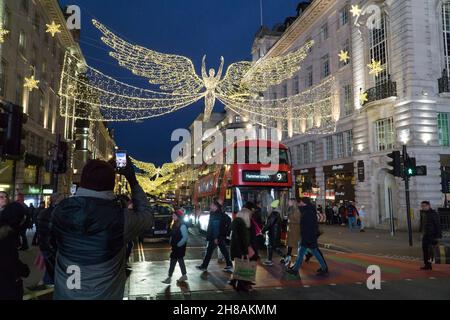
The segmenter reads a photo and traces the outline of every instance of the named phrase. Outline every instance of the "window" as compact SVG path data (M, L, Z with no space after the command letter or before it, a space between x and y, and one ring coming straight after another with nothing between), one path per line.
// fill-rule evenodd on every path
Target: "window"
M237 123L241 123L242 121L242 119L240 115L236 115L234 119L234 122Z
M439 144L442 146L450 146L449 128L448 113L438 113L438 124Z
M53 107L50 103L49 105L48 114L47 127L45 127L51 131L53 130Z
M389 75L388 66L388 58L386 28L386 19L384 15L382 15L380 23L380 29L375 28L369 32L369 36L370 50L369 49L370 57L370 63L373 60L381 62L381 66L383 67L383 71L379 75L375 77L375 84L376 86L384 84L388 79L388 73Z
M39 35L40 33L40 17L38 12L36 11L34 15L33 22L33 26L35 30Z
M8 65L6 61L7 60L2 59L1 61L0 76L0 96L4 97L6 94L6 87L7 81L6 83L7 77L7 71Z
M347 52L348 52L349 56L350 56L350 41L348 38L345 43L344 43L342 47L342 51ZM339 67L341 68L349 64L350 63L350 59L346 61L341 61L339 58Z
M450 75L450 2L447 1L442 4L442 23L443 27L444 47L445 67L447 71L447 74Z
M25 55L26 45L26 35L24 31L22 29L19 34L19 52L23 55Z
M293 94L295 95L299 94L299 77L297 74L293 79Z
M311 164L315 162L315 142L313 141L314 142L309 142L309 163Z
M23 76L19 75L17 76L16 89L16 104L24 107L23 104L23 92L24 94L23 87L24 80Z
M329 38L328 25L328 23L324 24L321 28L320 33L320 41L323 42Z
M305 87L308 88L313 86L313 67L311 66L306 69L306 76Z
M346 6L340 10L339 13L339 26L341 27L347 24L349 20L349 13L348 6Z
M336 135L336 139L337 153L337 158L339 158L339 159L344 157L344 137L343 133L340 133Z
M326 159L324 160L331 160L334 158L333 141L333 136L330 136L325 138L325 153Z
M277 94L276 92L272 92L271 96L272 102L272 103L275 107L277 98Z
M314 46L311 46L308 51L308 54L312 53L313 49ZM313 40L311 36L309 38L308 36L308 40L307 38L305 45L308 41L309 42Z
M322 68L321 73L322 79L328 77L330 74L329 54L327 54L321 58L321 62Z
M306 130L312 129L314 126L314 114L309 114L306 120Z
M297 165L301 165L302 163L302 152L300 144L298 147L297 145L295 149L296 151L296 163Z
M21 4L22 6L22 10L23 8L24 12L28 13L29 9L29 0L22 0Z
M391 150L394 146L394 134L393 117L379 120L375 122L375 130L376 146L376 150L378 151Z
M283 98L287 98L288 96L288 86L286 81L282 86L282 96Z
M39 114L38 118L39 120L39 124L42 126L44 126L45 112L44 96L41 91L39 98Z
M345 156L347 157L351 157L353 154L353 132L354 131L350 130L345 133L346 139L346 151Z
M352 114L354 110L353 93L351 84L350 84L343 86L343 96L344 102L343 100L344 111L344 115L347 116Z
M293 124L293 133L296 134L300 133L300 120L298 119L294 119L292 120Z

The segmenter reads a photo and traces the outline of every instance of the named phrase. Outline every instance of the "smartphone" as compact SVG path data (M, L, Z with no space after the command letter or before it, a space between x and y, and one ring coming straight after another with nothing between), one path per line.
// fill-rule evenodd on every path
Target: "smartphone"
M118 168L122 168L126 167L127 163L127 152L125 151L117 151L116 154L116 167Z

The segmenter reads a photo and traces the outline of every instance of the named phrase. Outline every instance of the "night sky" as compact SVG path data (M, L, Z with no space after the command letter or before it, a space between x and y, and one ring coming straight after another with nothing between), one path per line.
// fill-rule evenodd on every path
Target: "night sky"
M60 0L61 5L76 4L81 8L82 19L80 43L88 63L106 74L124 82L143 87L149 87L148 82L131 74L128 70L122 68L108 54L108 48L100 41L100 32L92 25L91 20L95 18L119 35L129 41L160 52L184 55L193 60L199 74L202 56L207 53L207 68L213 67L217 70L220 63L220 55L225 57L225 68L234 61L251 60L251 48L255 34L260 26L260 15L259 0L91 0ZM187 128L203 109L202 101L172 114L138 123L129 122L121 124L109 124L116 130L116 140L120 148L124 149L135 158L160 165L170 161L171 148L176 144L170 141L172 131L178 128ZM264 0L264 24L270 27L279 22L283 22L286 17L296 15L296 6L299 0ZM217 104L215 110L220 112L224 108Z

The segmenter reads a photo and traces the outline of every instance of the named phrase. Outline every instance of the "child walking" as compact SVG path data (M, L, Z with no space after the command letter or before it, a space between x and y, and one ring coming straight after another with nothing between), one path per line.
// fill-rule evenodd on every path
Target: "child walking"
M184 260L184 256L185 256L188 238L188 231L187 227L184 223L184 211L178 209L173 215L173 223L171 235L170 242L172 249L170 257L170 266L168 276L169 277L162 282L166 284L171 283L173 273L175 269L176 264L178 263L180 267L182 273L182 277L176 281L180 282L184 282L188 281L186 268Z

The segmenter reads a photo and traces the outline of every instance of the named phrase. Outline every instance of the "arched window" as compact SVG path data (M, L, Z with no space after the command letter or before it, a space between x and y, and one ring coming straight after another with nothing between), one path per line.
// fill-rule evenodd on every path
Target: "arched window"
M381 63L383 70L379 75L375 77L375 84L376 86L384 84L388 80L389 74L389 66L387 30L387 26L386 15L383 13L381 16L380 29L376 28L369 30L369 59L371 63L373 59L374 60Z

